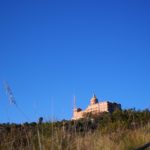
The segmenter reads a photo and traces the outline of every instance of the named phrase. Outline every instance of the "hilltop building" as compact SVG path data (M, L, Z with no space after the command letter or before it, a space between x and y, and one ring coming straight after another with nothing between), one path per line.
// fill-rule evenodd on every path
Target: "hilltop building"
M90 101L90 103L86 109L84 110L83 110L80 108L78 108L74 107L72 120L77 120L83 118L84 118L85 115L89 113L95 114L99 114L105 112L109 112L111 113L117 109L121 109L121 104L119 104L112 102L114 103L107 101L99 102L96 96L94 95L96 94L94 94Z

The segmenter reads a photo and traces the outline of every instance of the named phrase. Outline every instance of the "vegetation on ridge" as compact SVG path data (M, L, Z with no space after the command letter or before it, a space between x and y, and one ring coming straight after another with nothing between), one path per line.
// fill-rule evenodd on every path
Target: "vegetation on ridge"
M150 141L150 112L148 109L141 111L137 111L133 109L127 110L116 110L113 114L108 113L104 113L100 115L96 116L89 114L82 119L75 121L69 121L65 120L52 122L43 122L43 118L39 118L39 123L32 122L34 123L14 124L0 124L0 149L5 150L9 149L14 150L46 150L50 149L55 150L97 150L101 149L107 150L111 149L112 150L131 150L136 148Z

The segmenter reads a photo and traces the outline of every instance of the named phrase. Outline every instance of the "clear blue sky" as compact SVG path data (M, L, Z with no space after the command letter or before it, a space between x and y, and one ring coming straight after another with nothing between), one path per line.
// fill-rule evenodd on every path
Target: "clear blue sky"
M3 86L3 81L7 80L12 89L17 103L24 113L29 117L31 121L36 121L38 117L42 116L48 120L53 116L57 119L70 119L72 114L73 98L75 93L77 100L77 106L85 109L88 104L94 90L99 100L108 100L121 103L123 108L134 108L139 109L150 108L150 0L120 0L116 1L108 0L104 1L96 0L87 1L81 0L59 0L54 1L50 0L0 0L0 122L23 122L29 120L20 113L13 105L9 105L7 96Z

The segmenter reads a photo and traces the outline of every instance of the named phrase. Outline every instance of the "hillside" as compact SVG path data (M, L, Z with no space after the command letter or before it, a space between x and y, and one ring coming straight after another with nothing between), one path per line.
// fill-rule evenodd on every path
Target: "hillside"
M106 150L130 150L135 149L149 142L150 140L150 111L148 110L139 111L132 109L127 110L117 110L112 114L108 113L104 113L98 116L93 116L92 114L88 114L85 118L77 121L69 121L65 120L52 122L44 122L40 117L38 123L32 122L34 123L14 124L0 124L0 150L8 150L6 149L14 150L46 150L50 149L55 150L101 150L99 149Z

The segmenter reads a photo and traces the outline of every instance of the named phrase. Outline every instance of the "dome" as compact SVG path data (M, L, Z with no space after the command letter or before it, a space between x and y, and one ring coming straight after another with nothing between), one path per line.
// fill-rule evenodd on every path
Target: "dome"
M90 101L91 106L92 105L98 103L98 100L96 96L95 95L94 93L93 96Z

